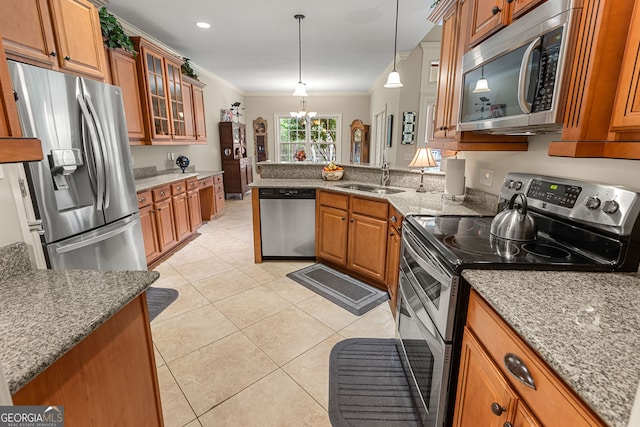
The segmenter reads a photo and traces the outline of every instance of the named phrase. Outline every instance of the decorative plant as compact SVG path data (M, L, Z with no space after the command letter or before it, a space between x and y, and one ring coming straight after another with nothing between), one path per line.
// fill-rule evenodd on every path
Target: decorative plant
M182 66L181 67L181 73L196 80L198 80L198 75L193 69L190 63L190 59L188 58L183 58L184 62Z
M441 0L434 0L432 4L431 3L431 8L433 8L437 6L439 4Z
M121 48L136 55L137 53L134 48L133 44L114 15L107 11L105 7L99 8L99 15L102 35L105 45L110 48Z

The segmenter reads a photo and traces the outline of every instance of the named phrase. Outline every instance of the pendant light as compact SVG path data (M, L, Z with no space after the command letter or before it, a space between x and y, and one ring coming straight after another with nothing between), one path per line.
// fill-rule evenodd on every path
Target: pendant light
M484 68L482 65L481 72L481 78L476 82L476 86L472 92L475 93L490 92L491 90L488 85L488 81L484 76Z
M298 111L294 111L290 112L290 116L294 118L301 118L310 119L314 118L317 114L317 112L307 112L306 110L307 106L307 102L305 101L303 96L303 98L300 102L300 107Z
M297 14L293 17L298 20L299 32L298 30L299 36L299 80L296 86L295 90L293 94L295 96L303 96L303 97L307 96L305 85L302 81L301 76L301 20L305 18L305 15Z
M400 80L400 76L396 69L397 42L398 20L399 0L396 0L396 10L395 31L394 42L393 71L389 75L387 81L384 86L386 88L399 88L403 86Z

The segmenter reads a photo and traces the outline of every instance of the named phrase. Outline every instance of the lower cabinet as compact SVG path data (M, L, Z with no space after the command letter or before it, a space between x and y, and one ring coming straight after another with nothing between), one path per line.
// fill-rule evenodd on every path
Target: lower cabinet
M605 425L546 364L504 321L473 289L469 301L469 305L462 347L453 426L476 426L517 427L559 425L576 427Z
M213 176L197 180L197 184L199 191L199 197L201 208L201 221L209 221L218 216L223 212L225 202L223 176L221 173Z
M389 206L388 235L387 243L386 266L386 280L387 288L391 301L391 308L395 317L395 308L397 304L397 295L399 276L399 268L401 252L401 228L404 217L398 213L393 206Z
M344 267L350 271L368 279L372 279L374 283L382 286L385 282L387 237L387 222L388 202L323 191L319 191L317 201L318 222L317 231L317 257L339 266Z
M155 212L157 228L157 239L160 252L163 253L177 244L178 240L175 228L175 217L169 184L152 190L153 198L154 202L153 207Z
M191 233L194 233L201 226L202 222L201 206L199 194L199 190L195 189L197 190L192 190L187 193L187 197L189 217L189 228Z
M253 182L253 177L251 161L251 157L244 157L239 159L233 159L223 160L222 165L225 174L224 181L224 189L226 194L239 194L241 199L249 189L248 185Z
M142 293L40 374L13 395L13 404L18 405L64 405L65 426L80 426L120 425L125 426L164 426L149 319L147 313L146 294Z

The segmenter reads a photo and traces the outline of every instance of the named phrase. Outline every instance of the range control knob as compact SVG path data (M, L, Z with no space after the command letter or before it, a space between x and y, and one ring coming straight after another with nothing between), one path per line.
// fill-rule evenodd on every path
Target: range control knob
M511 180L505 180L504 186L508 188L512 188L513 184L514 181L510 179Z
M513 185L514 190L518 191L519 190L523 187L523 183L520 181L515 181Z
M590 196L585 201L585 205L588 209L593 210L594 210L600 207L601 202L599 198Z
M614 200L605 201L602 207L603 212L607 213L608 214L612 214L618 211L619 207L619 204Z

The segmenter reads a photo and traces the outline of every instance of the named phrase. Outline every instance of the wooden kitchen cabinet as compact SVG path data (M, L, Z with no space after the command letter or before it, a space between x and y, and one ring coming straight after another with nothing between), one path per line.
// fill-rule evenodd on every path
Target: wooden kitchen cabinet
M202 213L197 178L193 177L186 180L187 193L186 195L188 208L189 220L189 230L191 233L195 233L202 223Z
M469 132L457 132L457 126L462 84L462 57L469 49L470 1L443 0L434 9L428 19L435 23L442 22L441 50L439 64L439 71L434 128L434 139L428 142L429 147L438 149L460 151L526 151L528 146L526 137L516 136L493 135Z
M515 18L521 16L534 7L542 3L547 0L471 0L471 21L469 39L469 45L473 47L502 28L512 23Z
M156 367L145 293L142 293L40 374L15 393L12 398L15 405L64 406L65 426L98 426L111 425L156 427L164 425Z
M158 247L161 254L175 246L178 242L178 238L176 233L173 203L171 196L170 187L168 185L152 189L154 203L154 209L156 216Z
M587 2L583 5L582 18L578 23L578 37L569 76L565 117L561 136L549 144L548 154L552 156L640 159L640 127L636 117L637 102L635 98L637 93L638 38L639 8L638 2L623 2L611 0L597 2Z
M171 184L171 188L174 216L176 234L178 241L180 241L187 237L190 233L189 209L187 199L185 181L179 181L179 182Z
M241 199L249 189L248 185L253 182L253 178L251 158L247 156L246 137L246 128L245 124L232 122L219 122L220 149L222 156L222 166L225 174L224 183L225 194L239 194Z
M187 138L185 120L185 109L183 96L184 90L181 72L182 60L157 46L142 38L136 36L131 39L138 54L136 59L145 129L145 143L155 145L183 144Z
M2 13L0 15L0 30L8 58L48 68L81 75L98 80L104 80L106 63L97 8L87 0L4 0Z
M147 263L160 256L161 252L159 247L158 230L156 215L153 204L152 192L149 190L137 193L140 219Z
M395 318L395 310L397 303L397 295L399 276L399 269L401 253L401 229L404 218L391 204L389 207L388 230L386 261L386 278L387 290L390 297L392 310Z
M604 422L589 408L576 395L482 298L479 294L472 290L470 295L460 363L454 420L454 426L494 425L503 427L505 422L509 422L514 426L548 426L561 424L574 427L587 426L605 426ZM526 367L535 388L530 387L510 372L504 359L507 355L517 358L520 365ZM495 415L491 408L494 402L506 411L496 410L500 415Z
M187 76L183 76L183 91L184 105L185 127L186 140L191 144L204 144L207 142L206 131L206 117L204 109L204 97L203 92L204 84Z
M118 86L122 89L122 96L124 107L130 144L135 145L144 144L145 135L144 124L144 120L140 95L140 89L136 61L134 55L121 49L107 49L107 56L109 60L109 65L111 80L111 84Z
M387 222L388 202L370 199L324 191L318 191L317 208L316 249L317 257L358 276L368 279L381 287L385 284L387 237Z
M202 221L209 221L223 213L224 207L224 192L223 175L221 173L210 177L198 180L199 193L200 203L201 203Z

